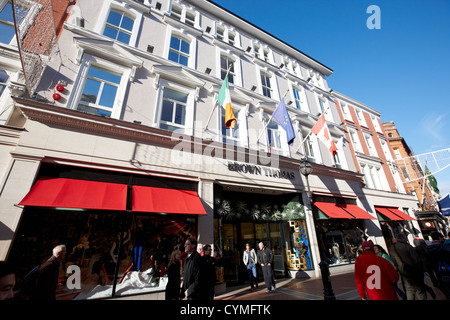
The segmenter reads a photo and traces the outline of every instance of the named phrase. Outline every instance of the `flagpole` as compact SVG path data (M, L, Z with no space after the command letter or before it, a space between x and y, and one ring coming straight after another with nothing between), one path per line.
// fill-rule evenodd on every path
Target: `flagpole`
M312 131L312 127L309 132L306 137L305 137L300 145L295 152L296 153L298 152L305 142L306 140L310 135ZM323 113L324 114L326 114L330 108L329 104L326 109Z
M259 141L262 135L265 131L267 127L271 121L273 117L273 112L271 116L270 116L269 120L265 125L257 140L257 142ZM287 89L287 90L283 96L280 101L283 100L289 91L289 89Z
M206 132L207 126L208 126L210 121L212 117L212 115L216 108L217 104L217 99L214 105L214 106L211 111L206 125L205 126L204 132L205 130ZM230 64L225 77L224 80L228 78L228 75L232 67L232 64Z

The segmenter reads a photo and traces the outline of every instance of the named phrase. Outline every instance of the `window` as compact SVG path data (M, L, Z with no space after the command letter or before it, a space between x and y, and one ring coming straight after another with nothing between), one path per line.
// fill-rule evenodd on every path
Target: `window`
M175 19L188 25L195 28L197 24L197 16L196 12L183 6L174 3L172 6L170 16Z
M315 158L314 149L313 144L311 140L311 136L310 136L308 137L307 137L304 145L305 149L305 153L308 157Z
M221 75L221 79L224 80L228 70L229 67L230 69L230 70L228 74L228 79L229 83L234 83L235 72L234 69L234 60L225 55L221 55L220 60L221 65L220 66ZM230 67L231 65L231 69Z
M184 131L186 123L186 110L188 95L168 88L164 88L160 124L160 128L166 130L173 131L182 129Z
M219 40L225 41L225 31L224 27L220 26L217 26L216 31L216 38L221 39Z
M175 4L172 5L171 13L171 17L175 18L176 19L181 21L182 19L182 7Z
M269 54L269 50L267 49L263 49L263 60L268 63L270 63Z
M342 168L340 159L338 153L336 152L333 157L333 159L337 168Z
M364 163L360 163L360 165L364 175L364 179L366 183L366 187L369 188L380 190L388 190L387 182L382 169L380 166L371 164Z
M351 121L352 121L352 120L349 110L348 105L345 103L340 101L339 103L340 103L341 108L344 118L345 119Z
M185 39L181 37L176 35L172 35L170 42L169 56L168 59L175 62L185 66L188 66L189 57L190 45Z
M303 98L301 98L300 92L297 88L293 88L293 92L295 104L297 109L300 110L304 110L304 107L302 107L303 103Z
M377 153L375 147L373 143L373 141L370 135L365 134L364 137L366 141L366 143L368 147L370 155L375 156L377 156Z
M362 111L358 109L355 109L358 120L361 126L363 126L367 127L367 124L365 120L364 115Z
M272 92L270 80L270 76L264 73L261 73L261 78L262 92L264 96L271 98L272 96Z
M381 140L380 141L382 148L384 154L387 161L392 161L393 159L388 146L386 142L387 141Z
M394 153L397 159L401 159L402 157L398 148L393 149L394 151Z
M236 34L234 32L230 31L228 31L228 43L233 46L235 46L235 42Z
M356 151L361 152L362 152L362 148L358 138L357 133L355 130L349 130L351 141L352 139L352 143Z
M99 67L90 66L81 96L77 109L84 112L109 117L111 116L116 98L117 91L120 84L122 75L115 73L113 73Z
M232 28L223 26L224 25L217 25L216 28L216 38L222 41L227 43L232 46L239 47L238 35L237 34Z
M2 70L0 70L0 96L2 95L7 86L7 81L8 83L9 76L6 71Z
M4 5L3 8L0 8L0 42L2 43L9 44L15 36L15 31L13 14L11 2L7 1Z
M379 119L377 117L373 116L371 116L371 119L373 123L374 127L377 132L382 133L382 130L379 123Z
M275 121L271 121L268 125L267 128L268 138L269 152L271 153L280 154L282 153L281 136L278 125Z
M195 26L195 20L196 16L195 12L194 12L190 10L186 9L185 18L185 23L193 27Z
M127 44L129 44L131 39L134 22L134 18L129 14L112 8L107 19L105 27L103 34L104 35L114 40Z

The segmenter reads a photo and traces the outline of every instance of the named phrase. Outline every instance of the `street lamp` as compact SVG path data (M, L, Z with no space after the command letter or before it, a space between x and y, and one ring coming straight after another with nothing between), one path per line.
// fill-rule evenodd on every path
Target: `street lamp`
M310 189L308 177L313 171L313 168L305 156L303 159L302 157L301 163L299 169L300 173L304 176L305 176L307 184L307 194L310 201L311 203L312 201L312 199L310 193Z
M329 267L327 262L324 260L319 263L324 290L324 300L336 300L332 287L331 282ZM308 177L313 171L313 169L311 165L308 161L306 157L302 158L299 170L302 175L305 176L307 184L307 194L310 204L310 209L312 212L312 197ZM315 219L313 214L313 221ZM315 220L314 222L315 225Z

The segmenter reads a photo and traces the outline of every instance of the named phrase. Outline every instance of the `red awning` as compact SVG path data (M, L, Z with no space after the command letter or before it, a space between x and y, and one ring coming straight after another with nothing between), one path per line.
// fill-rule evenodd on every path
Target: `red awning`
M337 204L337 206L343 209L349 213L357 219L377 219L371 215L367 212L356 205L352 204Z
M132 186L133 193L132 210L134 212L165 213L172 214L190 214L205 215L207 214L196 191L160 188L141 186Z
M404 220L405 220L413 221L417 219L415 219L403 212L398 209L389 207L388 210L390 211Z
M345 219L353 219L355 218L346 211L334 203L318 202L314 202L314 205L317 207L325 214L330 218Z
M401 221L406 220L403 218L398 216L392 212L389 208L385 207L383 207L375 206L376 211L377 211L388 218L394 221Z
M86 209L99 210L113 210L126 211L127 185L121 184L92 181L62 178L55 178L41 177L32 187L28 194L22 200L18 205L30 206Z

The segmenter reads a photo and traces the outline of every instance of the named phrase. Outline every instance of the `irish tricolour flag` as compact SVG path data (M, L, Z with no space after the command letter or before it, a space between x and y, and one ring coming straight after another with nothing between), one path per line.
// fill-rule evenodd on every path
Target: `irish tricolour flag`
M234 128L236 121L231 104L231 99L228 80L228 77L225 77L224 81L218 95L218 101L221 106L225 108L225 126L228 128Z

